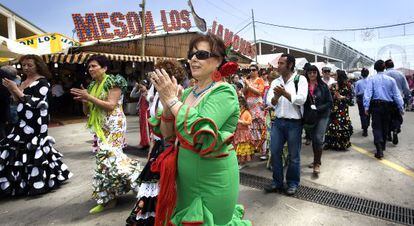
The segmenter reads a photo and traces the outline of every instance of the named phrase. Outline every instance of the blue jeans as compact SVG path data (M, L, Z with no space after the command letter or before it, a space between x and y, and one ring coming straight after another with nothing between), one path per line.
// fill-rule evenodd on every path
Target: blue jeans
M316 150L314 149L322 150L325 138L325 134L329 123L329 116L325 117L323 117L318 119L317 123L315 125L312 129L311 133L312 145L313 149Z
M280 188L283 187L283 180L284 182L283 171L282 154L285 141L288 145L288 151L289 159L286 177L287 187L298 187L300 180L300 157L302 129L303 129L302 122L298 120L296 121L292 120L280 119L276 118L272 125L271 136L271 141L270 145L272 161L273 173L273 185L274 185Z

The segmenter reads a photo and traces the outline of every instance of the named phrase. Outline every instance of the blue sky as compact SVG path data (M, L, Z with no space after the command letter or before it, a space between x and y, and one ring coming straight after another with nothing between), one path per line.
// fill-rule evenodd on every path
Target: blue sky
M256 20L270 23L300 27L333 29L376 26L393 24L410 21L414 21L414 1L408 0L396 0L392 1L372 0L359 1L355 0L331 1L326 0L316 1L299 0L269 1L260 0L252 1L222 0L193 0L197 13L206 20L209 27L214 19L235 32L239 30L251 20L251 9L254 10ZM381 56L378 51L383 47L391 44L403 47L407 57L406 67L414 68L414 25L405 26L405 33L410 35L402 36L404 32L404 27L382 30L375 30L371 32L372 38L364 41L362 32L305 32L271 27L263 25L257 25L257 38L322 52L323 36L332 36L376 59L391 56L395 59L397 65L402 65L402 55L393 48L388 48ZM113 12L118 11L124 13L131 11L140 11L139 5L140 1L134 0L42 0L35 1L23 0L0 0L0 2L34 24L48 32L58 32L71 37L74 26L71 14L76 13L84 14L90 12ZM160 10L185 9L189 8L186 0L165 1L159 0L147 0L147 9L153 12L155 25L161 25ZM253 39L253 28L249 27L239 34L248 41Z

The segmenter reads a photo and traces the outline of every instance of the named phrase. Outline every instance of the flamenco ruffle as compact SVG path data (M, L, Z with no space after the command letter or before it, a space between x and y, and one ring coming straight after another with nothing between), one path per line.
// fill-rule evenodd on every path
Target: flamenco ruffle
M52 147L56 140L49 136L39 139L35 136L31 142L26 145L21 141L19 135L11 133L6 139L1 141L0 146L0 196L36 195L45 193L56 188L73 175L65 164L61 162L62 155Z
M214 220L214 216L213 215L204 204L201 198L197 198L193 200L190 206L174 214L170 222L173 225L182 225L184 226L189 225L193 226L202 225L214 226L218 225L223 226L250 226L253 224L247 220L242 220L244 213L244 208L240 205L236 205L234 210L232 219L229 222L217 224Z
M130 215L126 221L128 225L153 225L154 223L156 204L157 200L157 196L159 192L158 183L142 183L138 195L138 199L133 209L132 210Z
M125 155L122 151L112 147L103 145L95 155L96 159L96 167L92 185L93 185L94 189L92 196L96 200L98 204L104 204L115 198L128 192L131 190L138 192L139 184L137 183L137 179L140 173L140 165L138 161L132 160Z
M224 157L228 155L229 148L222 148L231 145L233 138L233 133L226 131L219 131L217 125L209 118L200 118L197 111L193 108L191 108L187 105L182 105L176 118L176 134L181 146L186 149L199 153L199 155L205 158L217 158Z
M155 223L155 217L153 216L148 216L147 218L143 219L138 219L138 221L135 217L131 215L127 220L127 222L126 226L153 226Z

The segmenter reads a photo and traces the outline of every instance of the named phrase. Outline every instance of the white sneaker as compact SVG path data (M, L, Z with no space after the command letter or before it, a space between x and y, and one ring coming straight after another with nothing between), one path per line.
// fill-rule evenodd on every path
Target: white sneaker
M262 160L263 161L268 159L269 158L265 155L261 155L263 156L260 156L260 160Z

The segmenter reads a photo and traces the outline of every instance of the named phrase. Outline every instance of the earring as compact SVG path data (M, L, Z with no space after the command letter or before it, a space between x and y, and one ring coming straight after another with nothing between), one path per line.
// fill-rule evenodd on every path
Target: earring
M215 82L217 82L221 80L222 78L222 76L220 72L221 71L215 70L211 75L212 80Z

